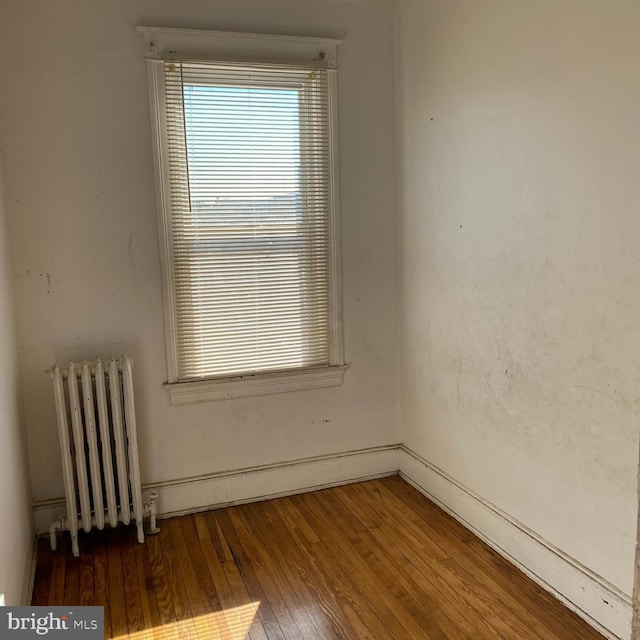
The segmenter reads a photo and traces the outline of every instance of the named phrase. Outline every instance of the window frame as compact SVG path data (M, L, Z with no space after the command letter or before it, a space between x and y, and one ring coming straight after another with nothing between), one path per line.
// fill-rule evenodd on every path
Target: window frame
M239 33L147 27L138 27L145 41L145 59L147 63L158 215L158 231L162 272L167 368L167 383L171 404L178 404L250 396L342 385L345 369L343 346L339 187L337 101L336 48L340 41L335 39ZM178 380L176 328L176 311L172 270L174 241L172 237L167 135L164 89L164 62L171 60L211 62L239 62L314 67L328 70L329 97L328 112L329 132L330 183L331 301L328 319L329 331L329 366L301 369L284 369L271 372L207 378L191 381Z

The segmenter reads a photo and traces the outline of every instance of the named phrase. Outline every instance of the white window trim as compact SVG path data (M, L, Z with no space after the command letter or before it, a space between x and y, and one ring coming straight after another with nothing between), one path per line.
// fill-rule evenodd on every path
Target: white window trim
M337 105L336 47L342 41L328 38L318 38L148 27L137 27L144 39L148 78L158 213L158 228L162 274L168 377L167 387L172 405L260 395L341 385L347 367L344 363L342 313L341 261ZM329 69L329 117L331 189L332 264L333 312L330 322L330 366L326 367L180 382L177 376L176 328L175 306L172 299L173 286L171 268L172 242L166 191L169 179L167 157L162 89L158 72L163 61L169 59L256 62L313 66Z
M338 386L342 384L344 373L347 369L346 365L308 369L297 371L286 371L274 373L259 374L190 382L184 382L165 385L169 391L171 405L179 405L205 401L255 396L294 391Z
M145 58L149 60L204 60L295 64L333 69L337 67L336 48L342 41L338 39L219 31L212 31L192 29L178 29L140 26L136 29L142 34L145 44Z

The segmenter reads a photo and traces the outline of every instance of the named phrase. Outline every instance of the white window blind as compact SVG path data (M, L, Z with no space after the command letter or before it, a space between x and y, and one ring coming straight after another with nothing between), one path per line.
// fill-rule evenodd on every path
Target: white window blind
M163 65L165 109L169 255L178 381L330 366L333 325L331 190L328 73L324 69L252 64L164 61Z

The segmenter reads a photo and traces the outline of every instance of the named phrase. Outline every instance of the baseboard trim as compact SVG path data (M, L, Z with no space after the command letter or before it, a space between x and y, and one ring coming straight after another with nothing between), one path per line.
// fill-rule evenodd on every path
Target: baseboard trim
M630 636L632 607L631 597L513 517L479 495L405 445L399 447L400 476L448 513L545 589L551 593L606 637L612 640L627 640Z
M157 518L162 519L228 507L236 505L245 504L280 498L325 489L361 482L399 475L398 469L390 471L387 471L356 477L329 482L324 482L319 484L267 494L252 496L227 502L218 502L180 510L165 512L161 513Z
M158 493L158 516L167 517L289 495L397 474L399 466L398 461L399 443L346 451L218 472L152 483L143 485L143 491L154 491ZM34 502L34 513L37 535L46 534L51 523L64 515L66 507L64 497Z
M23 581L20 593L20 604L24 606L30 606L32 599L36 567L38 546L37 537L34 536L30 555L25 560L25 569L23 573Z

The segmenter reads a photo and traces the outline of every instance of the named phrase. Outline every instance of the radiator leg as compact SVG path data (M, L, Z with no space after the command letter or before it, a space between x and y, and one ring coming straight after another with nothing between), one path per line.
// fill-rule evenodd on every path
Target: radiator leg
M57 549L57 538L56 534L57 530L61 528L60 519L50 525L49 532L50 538L50 542L51 550L54 551Z
M149 495L149 505L150 525L149 534L156 534L160 532L160 530L157 526L156 518L157 516L157 507L156 502L158 495L156 492L151 492Z
M75 557L79 557L79 551L78 538L77 534L73 535L72 533L71 537L72 543L72 552L74 556Z
M144 543L143 519L139 520L141 521L136 521L137 533L137 539L140 544Z

